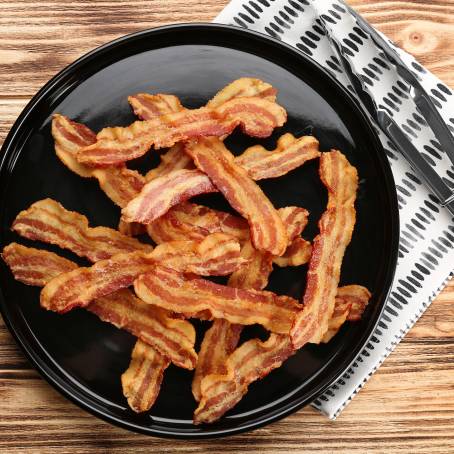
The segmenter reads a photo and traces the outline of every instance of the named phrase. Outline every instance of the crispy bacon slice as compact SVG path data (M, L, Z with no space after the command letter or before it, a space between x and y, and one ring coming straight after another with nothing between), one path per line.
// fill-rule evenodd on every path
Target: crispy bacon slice
M139 194L146 181L144 177L137 172L133 170L128 169L124 166L95 169L86 166L77 161L76 156L80 149L86 146L96 143L96 135L88 128L84 125L73 121L63 115L55 114L52 121L52 132L55 142L55 150L57 155L64 165L72 171L82 177L87 178L97 178L101 188L112 201L121 207L125 206L130 200Z
M209 423L218 419L226 412L238 403L247 391L249 384L267 375L274 369L280 366L282 362L294 353L289 336L272 334L266 342L262 342L256 339L245 342L230 355L226 364L226 374L210 375L203 378L201 384L201 397L199 405L194 414L194 424Z
M244 77L235 80L229 84L216 94L214 98L207 103L207 106L212 108L217 107L234 98L253 97L258 97L267 99L273 103L276 99L277 90L273 88L270 84L259 79Z
M133 282L136 293L145 303L153 304L174 312L182 314L187 317L191 317L201 312L209 312L212 318L223 318L231 322L246 325L258 323L264 326L271 331L281 333L288 333L294 316L298 312L299 306L297 301L287 296L279 296L270 292L238 289L213 283L203 279L185 279L182 274L161 266L156 266L148 273L142 275Z
M258 339L249 340L236 349L228 358L225 364L224 371L207 376L202 379L200 391L201 395L200 403L194 414L194 424L213 422L238 403L247 391L251 383L268 375L271 371L278 367L295 352L289 336L271 333L267 341L263 342ZM340 298L336 297L336 309L329 321L327 333L334 335L340 327L340 318L350 320L350 315L345 316L346 308L353 306L353 300L361 307L366 306L370 296L368 290L360 286L353 285L338 289ZM347 300L351 294L352 300ZM351 320L356 320L355 314ZM323 342L329 340L324 338Z
M216 374L223 375L227 373L226 362L228 358L237 347L243 327L242 325L232 324L226 320L222 319L215 319L211 327L206 331L198 354L198 358L192 382L192 392L196 401L200 401L201 397L201 382L203 378L211 374Z
M42 290L40 299L42 307L61 313L66 312L75 307L85 307L93 300L130 286L137 277L154 269L153 265L160 262L180 272L192 273L200 275L221 275L230 274L245 261L240 256L239 243L231 237L223 234L213 234L198 242L190 241L180 241L164 243L158 246L150 253L140 251L118 254L109 259L96 262L93 266L86 268L82 267L60 275L51 280Z
M184 239L200 240L212 233L224 233L237 238L240 243L244 243L250 239L249 228L246 220L240 217L231 214L188 202L185 202L175 206L164 215L146 227L150 237L158 244L168 241L172 241ZM273 262L281 266L299 266L307 261L307 256L310 252L310 243L298 237L306 226L308 214L307 210L299 207L285 207L277 210L286 228L289 239L294 240L289 246L285 254L281 257L273 257Z
M235 349L238 343L243 326L238 324L232 324L226 320L220 319L216 319L205 334L199 352L198 359L192 383L192 392L196 400L199 401L201 397L201 393L200 388L202 379L206 376L212 374L222 374L226 373L226 361L229 356ZM261 253L254 248L248 239L242 247L241 255L250 261L231 275L228 282L229 287L248 289L261 290L266 287L272 268L272 256L267 253Z
M69 272L77 268L77 264L53 253L23 246L17 243L11 243L4 248L1 256L12 272L15 279L28 285L37 286L43 286L53 278L62 273Z
M125 222L120 219L118 226L118 231L124 235L128 236L133 237L146 233L146 226L142 224L138 223L129 223Z
M128 127L107 128L98 133L96 143L85 147L78 152L77 157L78 161L84 164L92 166L102 166L117 165L145 154L152 145L157 149L171 146L178 142L185 141L195 137L212 136L223 136L232 132L237 126L241 126L244 132L253 137L268 137L276 127L282 126L286 120L286 113L284 109L274 102L258 97L232 99L215 108L205 107L160 116L151 120L137 121Z
M155 94L139 93L128 97L128 100L135 114L142 120L150 120L159 116L174 112L179 112L185 109L176 96L167 94Z
M139 299L129 289L121 289L111 294L96 299L86 306L87 310L97 315L101 320L112 324L120 329L124 329L148 344L162 354L170 359L172 363L180 367L191 370L195 367L197 360L197 355L194 350L195 336L195 331L191 323L185 320L173 318L169 312L154 306L145 303Z
M287 248L285 252L282 256L278 257L273 257L273 262L280 267L297 266L303 265L309 261L311 256L312 251L312 247L310 242L300 237L296 237Z
M186 201L194 196L202 194L218 192L209 178L203 173L197 170L184 169L180 169L156 178L147 183L139 196L131 200L128 204L122 211L122 220L126 222L139 222L148 225L163 215L172 207Z
M319 157L320 153L318 149L319 143L315 137L311 136L303 136L299 138L295 138L292 134L286 133L279 138L277 142L277 146L274 150L270 151L260 145L256 145L248 148L244 153L234 159L237 164L246 169L250 177L255 180L259 180L280 177L299 167L308 161Z
M146 181L148 182L156 178L161 177L168 174L173 171L184 169L191 169L194 167L192 159L185 152L183 143L177 143L172 147L165 153L161 155L161 160L160 164L156 167L147 172L145 176Z
M159 393L165 369L169 366L170 362L167 358L159 353L147 344L139 340L136 343L132 352L130 365L126 371L122 374L121 378L123 393L126 398L131 409L138 413L149 410L153 405Z
M273 257L270 253L263 252L256 250L249 239L243 245L241 249L241 256L249 262L230 275L228 285L231 287L243 289L251 289L260 290L266 287L268 280L273 268Z
M258 79L248 78L241 78L232 82L219 92L213 99L208 102L207 106L211 108L215 108L234 98L243 97L259 97L267 99L274 103L276 99L276 90L269 84ZM157 116L166 114L170 112L177 112L185 110L178 98L172 95L156 94L158 95L144 94L137 94L128 98L134 112L142 120L150 120ZM177 142L168 152L161 156L161 162L159 166L149 171L145 177L147 181L166 174L173 170L184 169L193 167L192 159L184 152L183 144Z
M63 248L69 249L81 257L86 257L93 262L109 258L116 254L136 251L151 252L154 247L142 243L113 229L102 227L90 228L86 217L76 212L67 210L59 203L51 199L44 199L33 204L26 210L19 213L12 225L12 229L22 236L33 240L37 240L57 245Z
M163 215L174 205L186 201L192 197L201 194L214 192L218 190L207 175L198 170L179 169L162 175L146 184L138 197L131 201L123 211L124 220L149 224ZM250 177L256 180L279 177L300 166L306 162L319 156L318 141L311 136L296 138L290 134L286 134L279 139L277 149L269 151L260 146L255 146L248 149L239 157L234 158L234 162L244 168Z
M209 176L211 180L229 202L232 207L248 220L251 231L251 239L256 249L278 256L284 254L288 241L288 236L284 225L275 208L257 184L251 179L243 168L235 164L233 156L219 139L211 137L212 138L202 138L195 142L188 143L185 150L194 160L197 167Z
M185 239L199 240L205 238L208 234L217 233L224 233L232 236L241 242L246 241L249 237L249 228L246 220L242 218L229 213L220 211L201 205L194 204L189 202L185 202L172 207L166 214L147 226L147 231L150 237L158 244L164 242Z
M89 304L86 309L95 314L101 319L129 332L155 348L178 366L188 369L194 369L197 359L197 355L194 350L195 331L192 325L185 320L172 318L169 312L141 301L129 290L124 289L98 299ZM11 270L15 278L26 285L43 286L59 275L77 268L76 264L51 252L22 246L16 243L12 243L4 248L2 255L3 259Z
M371 297L371 294L367 288L357 285L349 285L338 288L336 299L335 309L333 315L336 315L337 311L343 312L348 305L350 309L348 316L349 321L359 321Z
M295 348L299 348L308 342L319 343L328 328L328 322L334 310L335 298L339 281L341 264L346 248L350 242L356 218L356 214L354 206L358 184L358 177L356 169L351 166L343 154L337 150L322 154L320 161L320 176L328 191L328 201L327 208L319 222L320 232L314 240L303 303L304 307L296 318L291 333L292 341Z
M192 384L192 391L195 398L198 402L201 397L200 385L202 378L210 374L223 374L227 372L225 368L227 358L236 348L243 326L231 324L227 320L217 319L206 333L202 342ZM242 247L241 255L250 261L241 267L231 275L228 282L229 286L238 288L260 290L266 287L272 268L273 257L269 254L258 251L253 247L251 241L247 238ZM277 210L284 223L290 240L297 241L299 236L307 224L308 212L302 208L294 207L288 207Z

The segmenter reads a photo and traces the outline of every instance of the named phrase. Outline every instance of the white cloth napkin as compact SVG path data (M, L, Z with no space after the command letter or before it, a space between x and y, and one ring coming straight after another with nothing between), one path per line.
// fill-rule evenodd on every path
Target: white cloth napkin
M414 324L452 276L454 267L454 223L450 214L426 188L398 151L390 143L380 130L379 134L390 163L398 192L400 215L400 239L398 263L394 282L382 317L371 339L342 377L324 393L311 404L330 418L334 420L358 392ZM354 18L346 9L342 1L314 0L234 0L216 17L215 22L230 24L262 32L287 43L310 56L329 71L343 84L348 86L348 82L320 25L322 20L350 52L356 72L363 75L365 81L373 93L377 104L386 107L395 120L405 130L419 150L436 169L450 187L454 187L454 168L411 100L406 94L408 87L399 77L393 67L365 33L359 29ZM450 129L454 132L454 99L451 90L407 53L396 48L410 69L422 78L423 85L432 95L433 100Z

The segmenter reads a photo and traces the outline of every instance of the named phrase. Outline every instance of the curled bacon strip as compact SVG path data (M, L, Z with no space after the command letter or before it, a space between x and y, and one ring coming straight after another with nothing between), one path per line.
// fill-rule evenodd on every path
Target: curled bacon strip
M240 217L231 214L188 202L184 202L171 208L166 214L147 226L147 231L150 237L158 244L168 241L180 240L185 238L195 240L204 239L208 234L222 232L237 238L242 243L248 242L250 238L247 221ZM308 262L310 257L311 249L310 243L299 237L307 222L308 213L305 209L297 207L286 207L277 210L286 227L288 236L292 241L282 257L273 256L271 261L281 267L290 266L298 266ZM233 275L249 274L248 267L237 270ZM256 255L260 255L261 251L256 251ZM235 279L243 279L239 277Z
M153 346L158 352L167 357L177 366L191 370L195 367L197 360L197 355L194 349L195 331L191 323L185 320L172 318L169 312L154 306L145 303L139 299L129 289L122 289L108 295L96 299L86 306L87 310L97 315L102 321L110 323L120 329L124 329L148 344Z
M201 397L201 382L204 377L211 374L223 374L227 372L225 368L227 359L237 346L244 325L232 324L228 320L219 319L215 319L212 325L205 333L199 352L198 359L192 383L192 392L196 400L199 401ZM230 276L228 283L229 287L248 289L261 290L267 286L269 276L272 270L272 256L266 253L262 253L254 249L250 241L249 239L242 247L241 255L250 261Z
M163 94L154 94L140 93L128 97L128 100L135 114L142 120L150 120L159 116L174 112L179 112L185 109L177 97L173 95Z
M213 283L203 279L185 279L182 274L161 266L156 266L148 273L142 275L134 281L135 292L146 303L153 304L174 312L182 314L187 317L191 317L201 312L208 313L214 318L224 318L230 322L246 325L258 323L270 330L279 333L288 333L293 319L299 308L298 302L290 297L277 295L270 292L238 289Z
M96 135L88 128L84 125L73 121L64 116L59 114L55 114L52 121L52 132L55 142L55 150L57 155L64 165L72 171L82 177L87 178L92 177L97 178L101 188L112 201L121 207L125 206L130 200L139 194L146 181L144 177L137 172L133 170L128 169L124 166L114 167L109 167L102 169L94 169L86 166L77 161L76 156L80 149L86 146L96 143Z
M50 252L27 247L21 245L16 243L11 243L4 248L2 254L2 258L11 270L16 280L29 285L42 287L52 279L62 273L69 272L77 268L77 264L71 261Z
M371 294L367 288L357 285L350 285L338 288L336 299L335 309L333 315L334 316L338 316L338 311L343 312L347 306L351 308L350 309L348 316L348 321L356 321L360 320L363 313L371 296Z
M148 344L167 357L176 365L188 369L194 369L197 359L197 355L194 350L195 331L192 325L185 320L172 318L167 311L147 304L141 301L129 290L124 289L95 300L85 308L95 314L101 319L129 332ZM12 243L4 248L2 257L11 270L15 278L24 284L43 287L54 278L77 268L76 264L53 253Z
M93 262L109 258L116 254L136 251L151 252L154 247L142 243L113 229L102 227L90 228L86 217L76 212L66 210L61 204L51 199L44 199L33 204L26 210L19 213L12 225L12 229L22 236L33 240L37 240L57 245L63 248L69 249L78 255L87 258Z
M202 242L180 241L164 243L158 246L150 253L140 251L118 254L109 259L96 262L93 266L86 268L78 268L68 273L61 274L50 281L42 290L40 299L42 307L61 313L66 312L77 306L84 307L95 299L112 293L117 290L130 286L137 277L153 269L153 265L160 262L180 272L192 273L200 275L219 275L230 274L245 261L240 256L240 248L238 242L231 237L223 234L214 234L207 237Z
M161 160L160 164L156 167L147 172L145 176L146 181L148 182L156 178L161 177L168 174L173 171L184 169L190 169L194 167L192 159L185 152L183 143L177 143L161 156Z
M266 287L268 283L268 278L272 271L273 257L271 254L262 252L255 249L250 240L248 240L243 245L241 249L241 256L249 262L241 267L230 276L228 283L230 287L245 289L251 289L260 290Z
M305 240L300 237L296 237L292 242L287 248L285 252L282 256L273 258L273 262L280 267L297 266L303 265L309 261L311 256L312 251L312 247L310 242Z
M293 346L289 336L272 333L267 341L263 342L257 339L247 341L234 351L228 358L225 365L225 372L218 374L209 375L201 380L201 398L200 403L194 414L194 424L213 422L218 419L226 412L237 404L246 393L250 384L255 381L264 377L280 365L296 351ZM348 286L338 290L343 295L336 299L336 309L334 314L336 318L330 317L328 327L333 335L340 327L338 316L345 312L347 306L352 306L354 301L364 309L371 294L363 286ZM347 301L350 293L352 298L351 302ZM350 321L350 315L345 318ZM352 319L357 319L355 314Z
M80 150L77 155L78 162L92 166L106 166L120 164L145 154L152 145L157 149L171 146L178 142L185 141L195 137L212 136L223 136L232 132L237 126L241 126L245 133L254 137L268 137L276 127L282 126L286 120L286 113L284 109L274 102L258 97L232 99L215 108L205 107L160 116L151 120L137 121L125 128L120 127L103 129L97 136L97 142Z
M128 236L133 237L146 233L146 226L142 224L138 223L127 223L120 219L118 226L118 231L124 235Z
M284 253L288 242L288 237L284 225L275 208L256 183L251 179L243 168L235 164L233 156L219 139L213 138L204 138L186 145L186 151L194 160L197 167L208 175L217 188L222 192L232 207L247 219L251 229L251 238L255 248L279 256Z
M267 99L273 103L276 99L277 90L275 89L269 84L259 79L244 77L235 80L229 84L216 94L214 98L207 103L207 106L212 108L217 107L234 98L257 97Z
M356 169L351 166L343 154L337 150L322 154L320 161L320 176L328 191L328 201L327 208L319 222L320 232L313 242L313 249L308 271L306 288L303 301L304 307L296 318L291 333L292 342L295 348L299 348L308 342L319 343L328 328L328 322L334 310L335 298L339 281L341 264L346 248L350 242L356 218L356 214L354 206L358 184L358 177Z
M183 202L170 209L166 214L147 226L147 231L150 237L158 244L168 241L172 241L186 238L195 240L202 239L212 233L224 233L232 236L242 242L250 238L247 220L231 214L188 202Z
M131 409L138 413L146 411L150 409L158 396L160 389L165 369L169 366L169 360L147 344L139 340L136 343L132 352L130 365L126 371L122 374L121 378L123 393L126 398Z
M198 402L201 397L200 387L202 379L206 376L212 374L223 374L227 372L225 368L227 358L236 348L243 326L231 324L227 320L218 319L213 322L212 327L206 332L199 351L198 359L192 383L192 392ZM238 288L260 290L266 287L272 268L273 257L269 254L258 251L253 247L251 242L248 238L242 246L241 255L250 261L231 274L228 282L229 286ZM288 249L297 241L307 223L308 212L302 208L292 207L288 207L277 210L285 225L289 239L294 241ZM274 257L274 261L279 258Z
M219 92L213 99L208 102L207 107L215 108L234 98L243 97L260 97L268 100L274 102L276 98L276 90L269 84L258 79L250 78L241 78L232 82ZM135 113L141 120L149 120L157 116L172 112L177 112L185 110L176 96L170 95L156 94L158 95L142 94L137 94L128 98L129 102ZM192 159L184 152L183 144L179 143L173 146L168 152L161 156L161 162L159 166L149 171L145 177L147 181L166 174L173 170L184 169L193 167Z
M226 364L227 359L233 352L238 344L243 327L242 325L232 324L226 320L222 319L215 319L211 327L206 331L198 354L198 358L192 382L192 392L196 401L200 401L201 397L201 383L203 378L211 374L216 374L223 375L227 373Z
M198 170L179 169L165 174L146 184L139 195L124 208L122 213L125 221L134 221L149 224L163 215L172 207L177 204L186 201L194 196L206 193L217 192L218 190L207 175ZM260 146L255 146L248 149L239 157L234 158L234 162L246 170L249 176L255 180L279 177L302 165L307 161L316 158L321 155L318 149L318 142L314 137L306 136L297 139L290 134L286 134L279 139L277 149L269 151Z

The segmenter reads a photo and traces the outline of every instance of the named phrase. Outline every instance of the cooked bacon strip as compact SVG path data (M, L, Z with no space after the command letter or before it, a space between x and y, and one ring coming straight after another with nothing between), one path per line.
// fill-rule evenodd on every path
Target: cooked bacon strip
M295 138L292 134L286 133L278 139L277 146L274 150L269 151L260 145L256 145L249 148L242 154L234 159L237 164L246 169L250 177L255 180L274 178L282 176L304 164L305 162L319 157L320 153L318 149L319 144L318 140L311 136L303 136L299 138Z
M145 176L146 181L148 182L156 178L161 177L170 173L171 172L183 169L190 169L194 168L193 161L185 152L183 143L177 143L172 147L165 153L161 155L161 160L160 164L156 167L147 172Z
M199 405L194 414L194 424L209 423L218 419L226 412L238 403L247 391L249 384L267 375L274 369L280 366L282 362L294 353L289 336L272 334L266 342L262 342L256 339L245 342L230 355L227 361L225 374L211 375L204 377L201 383L201 397Z
M60 275L51 280L42 290L40 299L42 307L61 313L66 312L77 306L85 307L93 300L130 286L137 277L152 270L158 261L180 272L191 273L202 275L221 275L230 274L245 261L240 256L240 248L238 242L231 237L223 234L213 234L198 242L190 241L180 241L164 243L158 246L150 253L140 251L118 254L109 259L96 262L93 266L86 268L82 267Z
M218 419L226 412L237 404L246 393L250 384L259 379L263 378L280 365L295 352L289 336L271 333L267 341L263 342L258 339L249 340L243 344L230 355L225 364L224 372L210 375L202 379L201 386L201 396L200 403L194 414L194 424L213 422ZM360 286L353 285L339 289L336 299L336 309L329 321L327 333L334 335L340 327L339 321L347 307L357 304L362 307L366 306L370 296L368 290ZM355 316L351 319L348 314L346 320L356 320ZM348 302L349 294L353 300Z
M206 193L217 192L218 190L207 175L198 170L179 169L160 176L146 184L138 197L133 200L124 208L122 213L125 220L149 224L163 215L172 207L177 204L186 201L194 196ZM239 157L234 158L234 162L244 168L250 177L256 180L279 177L300 166L307 161L320 156L318 149L318 141L314 138L309 136L296 139L288 133L279 139L277 149L269 151L260 146L255 146L248 149Z
M272 271L273 257L270 253L263 252L256 250L249 239L241 248L241 256L249 262L241 267L230 276L228 283L229 286L235 288L260 290L266 287L268 283L268 278Z
M273 103L276 99L276 90L269 84L258 79L248 78L241 78L232 82L219 92L213 99L208 102L207 106L211 108L215 108L234 98L243 97L261 97L267 99ZM166 114L170 112L177 112L185 110L178 98L172 95L166 95L160 94L154 95L141 93L130 97L128 99L135 113L142 120L149 120L157 116ZM161 156L161 162L159 166L149 171L145 177L147 181L166 174L174 170L192 168L193 164L192 160L184 151L183 144L179 143L173 146L168 152Z
M212 318L223 318L233 323L239 323L245 325L259 323L274 332L283 333L288 333L294 316L298 311L299 305L297 301L287 296L279 296L270 292L238 289L221 285L202 279L187 279L181 274L173 270L156 265L149 273L142 275L133 282L136 293L145 303L153 304L174 312L182 314L187 317L191 317L203 311L209 312Z
M185 202L175 206L164 215L146 227L150 237L158 244L163 242L185 239L200 240L212 233L223 232L236 238L242 243L249 241L250 237L247 221L240 217L231 214L188 202ZM298 266L307 262L310 251L310 243L298 237L307 223L308 212L304 209L299 207L285 207L277 210L286 228L289 239L294 241L289 245L285 254L280 257L273 257L273 262L281 266Z
M185 202L174 206L164 215L151 224L147 225L147 231L150 237L158 244L164 242L185 239L199 240L205 238L208 234L217 233L224 233L235 237L238 241L243 242L249 238L249 228L246 220L242 218L229 213L220 211L201 205L194 204L189 202Z
M236 348L243 326L231 324L227 320L218 319L213 322L212 327L206 332L199 351L198 359L192 383L192 391L195 398L198 402L201 397L200 385L203 378L210 374L223 374L227 372L225 368L227 358ZM241 255L250 261L241 267L230 276L228 283L229 287L258 290L262 290L266 287L272 268L273 257L269 254L258 251L253 247L251 242L248 238L242 246ZM285 225L290 240L297 241L307 223L308 212L302 208L294 207L288 207L277 210Z
M197 355L194 350L195 336L195 331L191 323L185 320L172 318L169 312L154 306L145 303L139 299L129 289L121 289L111 294L95 299L85 309L95 314L103 321L113 324L118 328L126 330L143 341L150 345L163 355L168 357L176 366L191 370L195 367L197 360Z
M216 94L214 98L207 103L207 106L213 108L217 107L234 98L253 97L258 97L267 99L273 103L276 99L277 90L275 89L269 84L259 79L244 77L235 80L229 84Z
M159 116L174 112L179 112L185 109L177 97L173 95L163 94L155 94L140 93L128 97L128 100L135 114L142 120L150 120Z
M133 237L146 233L146 226L142 224L138 223L127 223L120 219L118 226L118 231L124 235L128 236Z
M268 137L276 127L282 126L286 120L286 113L284 109L274 102L258 97L232 99L215 108L205 107L160 116L151 120L137 121L128 127L107 128L98 133L96 143L85 147L78 152L77 157L79 162L92 166L106 166L120 164L145 154L152 145L157 149L171 146L178 142L185 141L193 138L207 136L223 136L232 132L237 126L241 126L244 132L253 137Z
M180 169L156 178L147 183L139 196L131 200L129 204L122 210L122 220L126 222L139 222L148 225L163 215L172 207L186 201L192 197L202 194L217 192L210 179L204 174L198 170Z
M335 309L333 314L335 316L337 311L344 311L346 306L350 307L348 318L349 321L356 321L360 320L363 313L371 296L371 294L367 288L357 285L350 285L338 288L336 299Z
M130 365L126 371L122 374L121 378L123 393L126 398L131 409L138 413L146 411L151 408L159 394L164 372L170 363L168 359L159 353L147 344L139 340L136 343L132 352Z
M279 256L284 253L288 242L288 237L284 225L275 208L257 184L251 179L243 168L235 164L233 156L219 139L213 137L200 139L196 142L186 144L186 151L194 160L197 167L208 175L212 181L229 202L232 207L247 219L251 229L251 238L255 248Z
M336 150L322 154L320 162L320 176L328 191L328 201L327 208L319 222L319 233L313 242L312 254L307 275L307 283L303 301L304 307L296 318L291 333L292 342L295 348L299 348L308 342L319 343L328 328L328 322L334 310L335 298L339 281L341 264L346 248L350 242L356 218L356 214L354 206L358 184L358 177L356 169L350 164L342 153Z
M12 229L22 236L33 240L37 240L57 245L63 248L69 249L78 255L87 258L93 262L109 258L116 254L136 251L151 252L154 247L142 243L113 229L102 227L90 228L86 217L76 212L67 210L59 203L51 199L44 199L33 204L26 210L19 213L12 225Z
M63 115L55 114L52 121L52 132L55 142L55 150L57 155L64 165L72 171L82 177L87 178L92 177L97 178L101 188L112 201L121 207L125 206L130 200L139 194L146 181L144 177L134 170L127 169L124 165L117 167L109 167L102 169L96 169L88 167L77 161L76 156L80 149L86 146L96 143L96 135L88 128L84 125L73 121Z
M244 325L232 324L228 320L219 319L215 319L211 327L206 331L199 351L197 363L192 383L192 392L196 401L200 401L201 395L200 387L202 379L206 376L212 374L223 374L227 372L225 368L227 359L237 346ZM249 239L242 247L241 255L250 261L230 276L228 283L230 287L246 289L261 290L266 287L272 268L272 256L267 253L262 253L254 249Z
M62 273L69 272L77 268L77 264L73 262L48 251L40 250L23 246L17 243L11 243L4 248L1 254L2 258L11 270L16 280L29 285L42 287L53 278Z
M197 363L192 382L192 392L194 397L197 402L201 400L201 383L204 377L213 374L223 375L227 373L226 362L228 358L237 347L243 327L242 325L232 324L228 321L223 319L215 319L212 325L205 333L198 355Z
M188 369L194 369L197 359L197 355L194 350L195 331L192 325L185 320L172 318L167 311L147 304L141 301L129 290L123 289L94 301L85 308L95 314L101 319L129 332L155 348L178 366ZM77 268L76 264L51 252L22 246L16 243L12 243L4 248L2 255L3 259L11 270L15 278L26 285L43 286L59 275Z
M296 237L292 242L287 248L285 252L282 256L278 257L273 257L273 262L280 267L299 266L309 262L311 256L312 248L311 243L307 241L300 237Z

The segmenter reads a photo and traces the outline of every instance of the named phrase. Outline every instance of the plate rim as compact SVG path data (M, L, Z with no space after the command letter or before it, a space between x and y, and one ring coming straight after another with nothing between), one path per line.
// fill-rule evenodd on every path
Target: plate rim
M170 32L175 30L200 31L204 29L214 32L221 30L254 38L275 46L280 46L302 58L325 76L335 88L341 92L349 102L355 106L357 115L361 117L368 129L367 134L375 143L375 148L382 149L383 153L376 153L385 178L386 197L390 210L390 249L384 281L384 291L380 309L377 313L375 322L370 325L350 354L348 360L344 359L328 379L314 387L311 395L285 403L278 410L274 409L270 416L260 416L260 421L253 420L238 427L212 429L207 425L208 432L183 432L176 430L164 430L153 427L146 427L118 418L81 392L80 387L70 382L65 382L53 367L39 357L36 350L16 328L10 318L8 306L1 290L0 293L0 310L5 324L22 351L33 366L48 383L61 394L81 408L104 421L135 432L164 438L192 440L223 437L257 429L288 416L306 405L336 382L352 364L360 352L371 338L383 313L395 274L398 254L399 234L399 213L396 187L390 165L374 127L358 101L324 68L315 60L292 46L262 33L232 25L198 22L172 24L145 29L122 36L97 47L78 58L60 71L44 84L25 106L8 133L1 148L0 171L2 171L16 148L15 144L25 123L37 104L49 95L57 84L62 83L69 89L68 84L65 79L76 71L81 66L88 64L90 60L100 58L103 52L132 41L156 34ZM73 83L76 87L81 81L77 77ZM0 204L5 205L1 199Z

